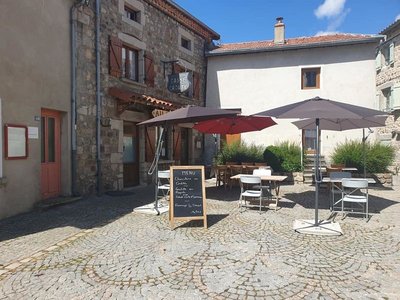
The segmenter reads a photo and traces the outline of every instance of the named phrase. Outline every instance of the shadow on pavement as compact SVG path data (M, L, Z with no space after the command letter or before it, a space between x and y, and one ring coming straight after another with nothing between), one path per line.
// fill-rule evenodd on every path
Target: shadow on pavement
M91 196L80 201L61 206L59 206L45 210L36 210L0 220L0 241L12 239L19 237L44 231L54 228L71 226L82 229L89 229L94 227L103 226L132 212L134 208L154 201L154 188L151 184L150 186L133 188L133 193L129 193L122 196L114 196L104 195L100 197Z
M222 220L229 216L229 214L207 214L207 227L209 228L213 226ZM203 221L201 220L192 220L190 221L189 221L176 227L177 228L174 229L179 228L198 227L200 227L198 228L204 227Z

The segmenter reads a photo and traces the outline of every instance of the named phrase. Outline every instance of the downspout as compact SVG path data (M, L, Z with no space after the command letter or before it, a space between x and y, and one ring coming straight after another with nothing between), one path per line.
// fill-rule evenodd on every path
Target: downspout
M2 133L3 131L1 129L3 128L2 117L2 99L0 98L0 181L3 176L3 147L2 140L3 142Z
M88 1L82 0L74 3L70 9L71 35L71 192L73 196L77 196L79 194L77 190L77 140L76 136L77 122L76 123L77 118L76 103L77 99L76 82L77 59L76 42L76 21L75 17L76 9L77 8L84 5L88 5Z
M101 115L102 111L101 107L100 76L100 14L101 0L96 0L95 17L95 40L96 62L96 151L97 155L96 159L97 165L97 194L101 196L103 191L102 176L101 148Z

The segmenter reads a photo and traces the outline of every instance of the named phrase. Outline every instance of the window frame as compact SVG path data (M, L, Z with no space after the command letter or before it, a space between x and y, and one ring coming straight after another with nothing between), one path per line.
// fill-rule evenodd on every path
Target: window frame
M121 49L122 53L121 68L121 76L126 79L136 82L140 82L139 75L139 50L132 47L124 43L123 43ZM131 76L132 70L130 69L131 65L130 63L131 61L129 57L129 52L131 52L135 53L135 79L131 78ZM125 59L124 56L124 51L125 53ZM129 72L126 71L129 70Z
M181 47L189 51L192 51L192 42L191 40L186 38L183 36L181 36Z
M126 18L139 24L141 24L141 11L133 8L125 3L124 8L124 14ZM130 16L132 15L136 16L133 18Z
M321 67L312 67L310 68L301 68L301 89L304 90L316 89L320 89L320 83L321 71ZM305 86L305 82L304 77L305 76L307 72L316 72L315 85L316 86Z

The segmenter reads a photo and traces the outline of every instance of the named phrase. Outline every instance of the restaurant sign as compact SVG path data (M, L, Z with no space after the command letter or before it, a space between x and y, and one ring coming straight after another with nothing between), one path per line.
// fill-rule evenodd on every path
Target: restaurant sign
M183 73L177 73L169 75L168 76L168 89L170 92L177 93L182 93L186 91L190 88L191 84L191 77L189 72L185 72Z

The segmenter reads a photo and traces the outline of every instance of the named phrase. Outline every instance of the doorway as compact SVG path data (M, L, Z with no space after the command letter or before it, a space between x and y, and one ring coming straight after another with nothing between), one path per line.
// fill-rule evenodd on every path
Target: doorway
M313 130L306 129L304 130L302 130L302 136L303 148L306 154L315 154L316 152L317 137L316 130L312 129Z
M59 112L45 109L41 109L41 190L42 198L45 199L59 196L61 188L61 151L60 128L61 117Z
M135 186L139 184L139 166L138 159L139 155L138 150L138 133L136 123L124 121L123 126L123 178L124 188L129 187Z

